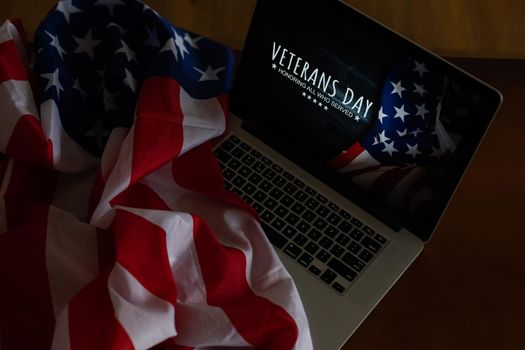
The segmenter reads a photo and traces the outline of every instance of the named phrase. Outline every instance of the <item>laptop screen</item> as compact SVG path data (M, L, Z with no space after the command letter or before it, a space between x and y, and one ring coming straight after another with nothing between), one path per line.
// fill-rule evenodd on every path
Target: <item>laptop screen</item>
M232 96L232 111L246 121L267 132L298 159L331 175L330 179L365 193L357 204L372 212L376 208L386 208L385 213L425 240L429 238L500 103L500 98L497 92L340 2L336 0L259 0L242 56ZM381 213L372 213L381 219Z

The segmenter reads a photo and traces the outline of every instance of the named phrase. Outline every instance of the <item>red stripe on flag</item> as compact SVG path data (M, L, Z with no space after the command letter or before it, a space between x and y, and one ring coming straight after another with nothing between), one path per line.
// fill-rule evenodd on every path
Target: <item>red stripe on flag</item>
M166 210L171 211L170 207L168 207L164 201L160 198L158 194L153 191L150 187L141 183L136 183L129 188L110 201L111 206L114 207L118 205L134 208L146 208L154 210Z
M97 228L97 253L99 270L103 271L111 268L115 262L115 247L114 236L112 232L104 230Z
M108 290L108 280L111 269L107 269L94 280L79 292L71 301L68 307L70 344L72 350L90 350L94 349L117 350L133 350L134 347L129 337L114 315L114 311Z
M183 144L183 134L182 127L183 115L180 104L180 86L174 79L160 77L154 77L144 81L137 105L137 118L135 123L131 183L135 183L139 179L175 158L179 155Z
M238 206L247 211L254 217L259 218L255 210L237 195L224 189L223 175L221 170L212 151L211 142L207 142L186 153L177 159L173 161L172 166L173 178L178 185L189 190L201 193L227 203Z
M100 201L101 198L106 184L103 178L100 168L97 172L93 186L90 195L89 199L88 212L88 217L91 217L96 207Z
M221 95L217 97L219 103L223 111L225 117L226 119L229 113L229 96L227 95Z
M0 83L10 80L27 80L27 76L25 70L21 60L15 43L13 40L9 40L0 44Z
M194 240L202 274L206 286L207 300L208 304L222 308L238 331L247 341L258 349L292 349L298 337L298 328L292 317L281 307L272 303L268 300L253 293L246 279L246 270L247 266L246 259L242 251L221 245L205 223L199 218L194 216Z
M54 326L54 316L46 267L46 238L47 234L48 206L31 203L20 199L6 199L6 210L9 217L20 217L12 212L24 213L24 217L13 225L12 220L8 220L9 232L0 235L0 326L1 330L0 347L3 350L30 349L50 349Z
M176 286L172 274L166 244L166 234L163 229L156 225L139 216L123 210L117 210L116 215L112 223L111 229L115 234L116 257L118 262L132 274L140 283L145 288L152 294L171 303L175 309L176 303Z
M340 154L340 155L333 159L328 162L328 166L333 169L339 169L349 164L365 150L358 141L351 146Z
M35 117L28 115L23 115L18 121L13 131L6 149L6 153L16 159L27 161L34 164L50 168L53 168L53 147L51 141L46 138L39 122Z

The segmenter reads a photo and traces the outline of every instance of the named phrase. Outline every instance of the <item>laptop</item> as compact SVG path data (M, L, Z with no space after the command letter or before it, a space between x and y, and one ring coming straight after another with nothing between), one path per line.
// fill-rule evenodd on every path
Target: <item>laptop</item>
M259 213L262 227L295 282L307 313L315 349L339 349L418 255L429 240L502 100L498 91L338 0L258 0L233 86L228 134L214 150L223 172L226 188L240 195Z

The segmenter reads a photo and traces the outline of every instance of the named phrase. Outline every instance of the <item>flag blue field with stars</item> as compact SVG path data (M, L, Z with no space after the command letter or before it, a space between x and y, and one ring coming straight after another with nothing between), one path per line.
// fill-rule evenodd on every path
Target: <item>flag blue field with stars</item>
M111 130L118 127L129 127L133 124L135 107L142 80L152 76L173 78L194 98L204 99L226 93L230 90L234 58L231 50L222 45L175 27L142 2L134 0L61 0L37 29L34 43L36 54L34 70L38 80L38 95L41 104L51 99L57 106L63 128L69 136L90 153L96 156L101 156Z

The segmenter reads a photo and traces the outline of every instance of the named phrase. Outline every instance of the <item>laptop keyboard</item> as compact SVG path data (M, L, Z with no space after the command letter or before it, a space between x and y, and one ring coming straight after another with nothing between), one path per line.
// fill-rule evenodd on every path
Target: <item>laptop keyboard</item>
M347 212L280 166L234 135L230 135L214 152L223 172L226 189L238 194L258 212L262 226L271 243L328 286L338 294L344 294L387 243L387 239L367 226L359 219Z

